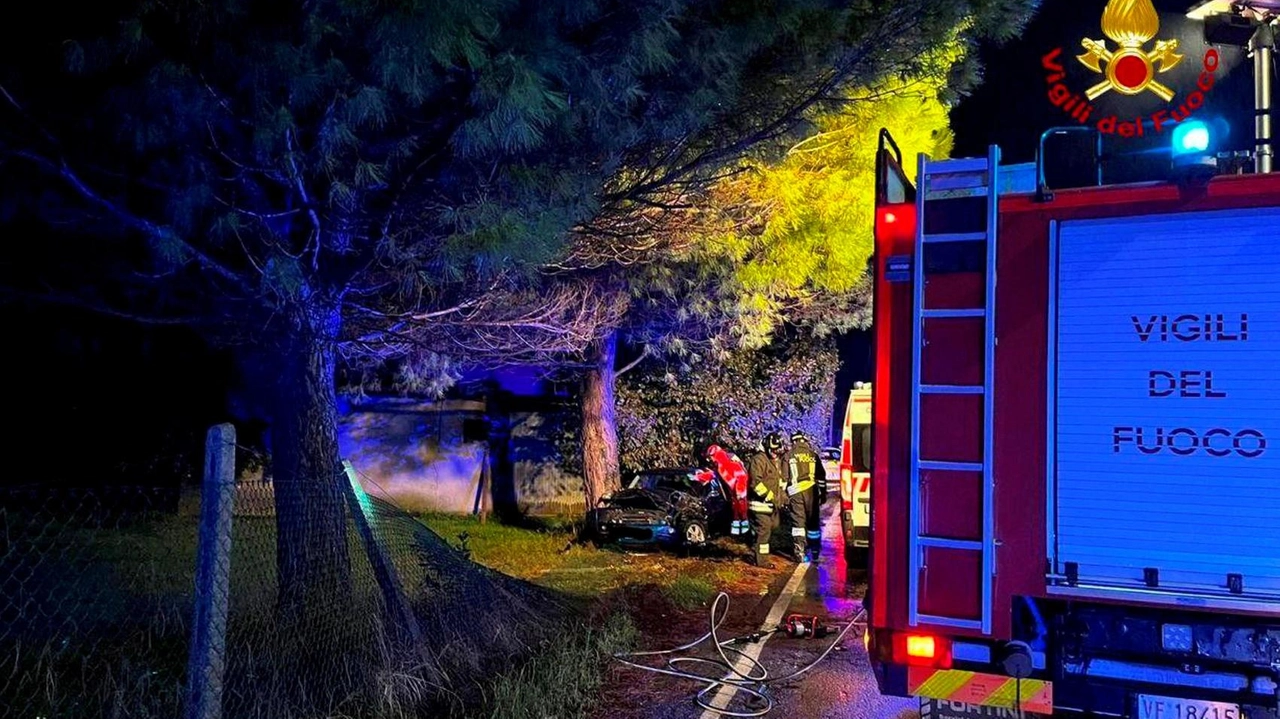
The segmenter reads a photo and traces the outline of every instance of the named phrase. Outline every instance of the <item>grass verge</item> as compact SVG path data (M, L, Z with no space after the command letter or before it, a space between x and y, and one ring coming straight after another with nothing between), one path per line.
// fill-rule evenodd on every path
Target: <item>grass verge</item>
M720 590L736 598L725 625L752 625L753 597L763 596L781 573L747 564L748 547L723 538L694 557L682 557L665 551L627 552L614 547L593 547L574 543L574 532L566 523L515 527L465 516L428 514L419 517L447 542L465 550L473 561L577 599L593 616L608 618L591 622L593 628L555 642L523 666L494 681L483 710L470 719L616 719L633 716L654 697L678 695L690 689L682 681L621 669L610 657L630 647L663 648L682 643L706 631L707 609Z
M717 593L717 589L711 582L704 578L681 575L664 588L664 593L674 606L685 611L691 610L709 605Z
M624 613L613 613L599 626L563 635L548 648L520 667L504 674L494 682L483 712L476 716L496 719L581 719L596 702L613 654L631 649L637 640L637 629Z
M661 551L629 552L612 547L592 547L574 543L575 534L563 524L517 527L504 525L492 519L484 523L473 517L450 515L427 514L419 516L430 528L450 543L467 551L474 561L509 575L524 579L574 598L590 602L617 590L647 586L657 586L677 606L683 609L703 608L720 590L739 595L761 595L777 573L770 570L753 567L746 563L747 547L722 539L698 556L684 557Z

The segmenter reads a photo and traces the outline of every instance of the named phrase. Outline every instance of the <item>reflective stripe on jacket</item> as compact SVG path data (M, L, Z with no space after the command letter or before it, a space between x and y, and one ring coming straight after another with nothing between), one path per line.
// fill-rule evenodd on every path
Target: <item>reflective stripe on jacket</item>
M771 512L779 503L784 477L784 470L778 457L771 457L761 448L749 458L748 472L751 479L750 499L753 511L764 512Z
M789 495L796 495L812 489L817 485L821 484L821 489L825 490L825 470L822 465L821 459L815 450L806 441L797 441L787 453L786 458L788 470L788 483L787 490Z
M776 498L774 491L767 486L764 482L757 482L753 488L752 497L761 499L770 505L775 502Z
M798 494L810 490L815 486L815 482L811 480L806 480L789 484L787 489L789 494L792 495Z

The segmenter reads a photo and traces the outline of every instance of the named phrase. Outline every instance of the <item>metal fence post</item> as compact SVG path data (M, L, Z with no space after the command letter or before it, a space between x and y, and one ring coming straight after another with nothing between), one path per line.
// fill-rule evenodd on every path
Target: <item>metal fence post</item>
M217 719L221 716L228 612L233 509L235 492L235 427L228 423L212 426L207 433L196 564L194 608L188 671L188 681L185 719Z

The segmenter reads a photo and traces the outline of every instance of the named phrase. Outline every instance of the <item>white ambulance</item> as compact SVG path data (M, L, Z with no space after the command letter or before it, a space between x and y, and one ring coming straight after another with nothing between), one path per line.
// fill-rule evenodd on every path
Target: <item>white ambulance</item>
M871 384L858 382L850 393L843 424L839 464L841 514L846 560L851 566L866 566L870 537L870 506L871 422Z

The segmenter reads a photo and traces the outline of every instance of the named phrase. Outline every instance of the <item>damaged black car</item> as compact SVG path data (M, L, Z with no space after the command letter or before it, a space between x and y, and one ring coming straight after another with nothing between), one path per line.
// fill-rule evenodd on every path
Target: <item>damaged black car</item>
M731 506L723 483L717 476L706 482L698 481L699 469L693 468L649 470L636 474L624 489L602 498L598 506L587 513L586 528L590 539L599 544L617 543L622 546L656 546L687 550L702 546L712 539L729 534L732 517Z

